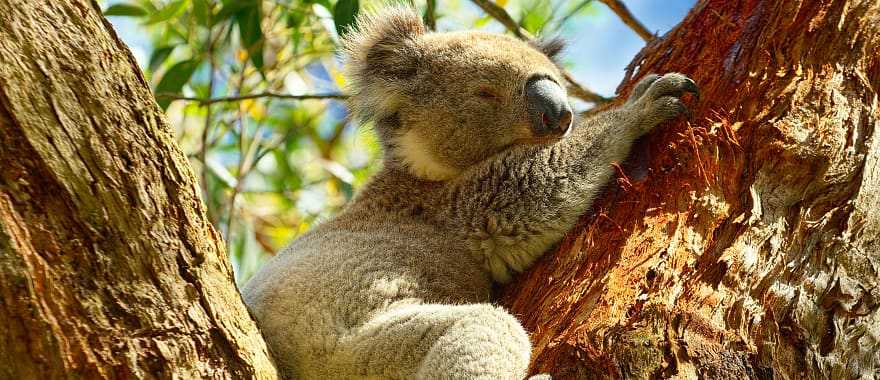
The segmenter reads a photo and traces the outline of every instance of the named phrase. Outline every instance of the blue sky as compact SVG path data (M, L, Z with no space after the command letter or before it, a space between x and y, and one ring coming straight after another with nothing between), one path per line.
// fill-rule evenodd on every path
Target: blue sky
M613 13L602 4L595 4L596 13L587 17L575 20L566 27L563 36L568 42L564 59L573 63L570 67L575 78L592 90L606 96L612 96L617 86L623 77L625 68L635 54L644 46L644 42ZM649 30L662 36L682 19L697 0L623 0L636 17L644 23ZM122 38L132 50L137 59L143 66L150 48L148 36L139 29L137 22L125 17L111 17L110 20Z
M617 86L623 78L624 70L634 56L646 43L604 5L596 5L600 9L597 15L589 17L581 22L571 24L563 36L569 41L564 58L577 64L570 67L573 75L590 89L606 96L613 96ZM631 0L624 2L635 16L651 31L661 36L681 21L694 4L696 0Z

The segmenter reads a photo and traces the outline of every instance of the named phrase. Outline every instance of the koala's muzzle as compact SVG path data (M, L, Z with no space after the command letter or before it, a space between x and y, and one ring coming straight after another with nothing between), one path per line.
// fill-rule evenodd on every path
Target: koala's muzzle
M564 135L572 125L573 119L573 114L565 92L560 85L548 78L534 78L527 83L525 89L532 126L537 136Z

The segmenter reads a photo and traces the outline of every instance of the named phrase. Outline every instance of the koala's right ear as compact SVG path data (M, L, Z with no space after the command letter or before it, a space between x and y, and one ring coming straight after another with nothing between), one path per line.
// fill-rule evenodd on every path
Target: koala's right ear
M420 61L420 52L415 42L416 38L424 34L426 30L421 18L413 8L399 6L386 8L359 16L354 28L343 37L345 68L351 94L353 107L360 117L366 118L389 113L399 99L406 81L416 75Z

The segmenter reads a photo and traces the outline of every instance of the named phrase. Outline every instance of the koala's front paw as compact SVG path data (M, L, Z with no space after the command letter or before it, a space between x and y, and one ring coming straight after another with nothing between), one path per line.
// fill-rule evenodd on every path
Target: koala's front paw
M651 84L655 82L660 76L652 73L647 75L640 80L633 89L628 99L627 98L627 103L630 104L641 98L645 91L649 88Z
M687 92L691 93L698 99L700 93L695 82L683 74L675 73L668 73L661 76L650 74L644 77L635 87L625 106L636 113L641 121L642 132L647 132L655 126L665 121L684 115L690 116L690 111L680 98Z

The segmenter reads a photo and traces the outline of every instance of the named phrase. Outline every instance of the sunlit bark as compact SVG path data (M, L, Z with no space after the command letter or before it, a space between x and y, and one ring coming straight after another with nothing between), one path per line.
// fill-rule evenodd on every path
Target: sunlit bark
M699 2L679 26L650 44L634 59L619 92L625 95L644 73L683 72L697 81L703 93L691 122L675 122L649 135L635 147L633 156L593 210L552 254L505 291L504 302L524 321L535 343L533 371L550 373L560 379L669 377L714 378L876 378L880 373L880 280L880 131L877 127L880 80L880 2L872 0L821 1L709 0Z
M196 181L130 52L115 35L94 1L0 0L0 322L0 379L95 378L275 378L275 373L264 343L237 293L222 241L206 219Z

